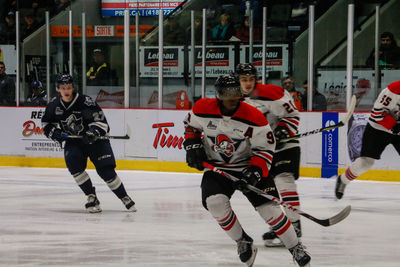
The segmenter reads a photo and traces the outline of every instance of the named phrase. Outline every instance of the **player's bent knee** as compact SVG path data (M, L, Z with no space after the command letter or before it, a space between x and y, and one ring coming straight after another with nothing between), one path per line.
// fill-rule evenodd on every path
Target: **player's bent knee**
M98 168L96 170L98 174L103 180L107 182L113 180L117 175L114 169L115 168Z
M282 214L282 210L278 204L274 202L269 202L256 207L256 210L265 221L269 220L272 217L276 217Z
M119 188L121 186L122 182L118 175L116 175L113 179L106 181L106 182L108 186L111 190L115 190Z
M78 185L81 185L90 179L90 178L86 171L81 171L83 172L80 172L73 174L74 179Z
M279 191L284 190L292 190L296 191L297 187L296 182L295 184L295 179L292 173L281 173L274 178L275 183Z
M216 194L218 195L214 195L207 197L206 201L206 209L208 209L213 216L216 217L222 216L231 210L231 208L229 199L226 195L220 194Z
M373 158L367 157L360 157L359 160L360 158L359 162L359 166L362 170L366 170L370 169L373 165L375 161Z

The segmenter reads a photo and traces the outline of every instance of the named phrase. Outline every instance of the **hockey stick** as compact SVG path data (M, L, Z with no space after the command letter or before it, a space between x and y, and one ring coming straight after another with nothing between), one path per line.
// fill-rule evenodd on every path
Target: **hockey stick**
M130 139L130 128L127 124L127 131L126 135L122 136L98 136L94 139L99 140L118 139ZM62 133L62 137L65 139L82 139L83 137L84 136L76 135L69 135L66 133Z
M266 198L290 210L311 220L321 225L326 227L331 226L340 222L346 218L350 214L351 206L349 205L337 214L329 218L325 219L319 219L286 203L275 197L266 193L258 188L248 184L246 187L250 190L256 193L261 196ZM223 171L212 165L206 162L202 162L203 166L233 181L238 181L240 179L228 173Z
M322 128L299 134L292 136L291 137L279 140L279 142L287 142L291 140L298 139L307 136L330 130L344 126L349 120L351 117L354 111L356 104L356 96L354 95L353 94L348 111L345 117L338 123L334 125Z

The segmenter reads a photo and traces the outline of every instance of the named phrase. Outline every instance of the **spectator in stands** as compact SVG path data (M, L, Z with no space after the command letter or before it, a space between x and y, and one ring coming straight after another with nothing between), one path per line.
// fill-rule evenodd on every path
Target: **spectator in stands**
M33 81L31 85L32 93L27 99L26 101L26 105L29 106L46 106L47 104L47 93L43 88L42 84L40 81L36 80L37 81Z
M87 81L87 85L90 86L100 86L113 85L113 80L111 76L111 70L108 63L106 62L105 61L105 55L103 50L99 48L97 48L93 50L93 64L90 68L86 75L88 79Z
M0 62L0 105L7 106L14 106L16 105L15 98L15 84L13 79L6 74L6 70L4 62Z
M69 6L70 6L71 2L70 0L56 0L55 3L53 11L54 14L56 14L64 10Z
M180 26L178 21L175 17L171 17L167 19L167 24L165 28L164 37L164 44L167 45L177 45L184 44L185 40L185 33L184 29Z
M286 76L281 79L281 83L282 87L286 90L291 94L293 98L294 104L299 111L303 110L303 108L301 100L301 93L296 90L294 80L293 78L289 76Z
M241 26L238 30L235 36L242 41L246 41L247 42L249 41L250 29L250 24L249 17L245 16L243 22ZM253 28L253 39L254 41L258 41L261 40L260 35L260 28L255 26L253 23L254 27Z
M15 13L18 9L17 2L17 0L6 0L5 4L4 2L4 7L2 8L2 12L5 12L2 15L4 16L10 12L13 12L15 15Z
M195 30L195 44L198 45L202 44L202 17L200 16L195 16L194 22ZM191 42L191 25L189 25L189 26L186 30L186 37L187 35L186 42L189 46ZM206 40L210 39L206 36Z
M25 38L31 34L39 27L39 23L38 23L36 18L33 12L29 13L27 13L24 17L25 23L26 23L25 27L23 31L23 38Z
M379 62L378 64L381 69L400 69L400 49L397 45L394 35L390 32L383 32L380 37L381 39L381 43L379 49ZM375 61L375 48L370 54L366 62L366 65L374 69Z
M312 111L326 111L327 109L327 102L325 96L318 92L316 83L317 82L313 81L313 87L312 106ZM303 83L303 87L304 91L301 100L304 110L307 110L307 98L308 98L307 94L308 90L308 82L306 79Z
M222 13L220 17L220 24L216 25L213 29L212 34L212 40L228 40L233 36L235 35L235 30L232 23L231 22L231 18L229 14L225 13Z
M14 12L11 11L6 15L5 20L6 23L1 25L0 32L0 43L7 44L11 44L15 43L16 37L16 29L15 16Z

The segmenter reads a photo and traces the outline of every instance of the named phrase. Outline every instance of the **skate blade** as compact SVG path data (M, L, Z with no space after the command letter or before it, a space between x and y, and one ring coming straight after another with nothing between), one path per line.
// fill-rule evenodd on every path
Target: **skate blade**
M252 250L252 255L250 259L244 263L248 266L251 267L252 267L256 257L258 249L255 247L252 248L253 252Z
M133 206L132 206L127 210L131 212L136 212L137 210L134 204Z
M282 243L280 239L275 239L271 240L264 240L264 246L267 247L285 247L283 243Z
M101 208L99 207L89 207L91 208L87 208L87 211L90 213L98 213L102 212Z

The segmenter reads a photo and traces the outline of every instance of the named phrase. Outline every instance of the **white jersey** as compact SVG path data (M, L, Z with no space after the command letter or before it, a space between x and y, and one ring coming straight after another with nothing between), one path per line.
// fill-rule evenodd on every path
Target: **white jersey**
M375 102L368 122L373 128L393 134L391 130L396 123L400 120L400 113L399 115L400 107L400 81L389 84L386 88L382 90Z
M273 130L278 126L283 126L287 127L291 136L298 134L298 130L300 118L299 112L293 103L293 99L290 93L279 86L273 85L267 85L257 84L250 97L246 97L245 102L255 107L265 115ZM279 151L285 150L290 148L299 146L299 140L291 140L284 145Z
M255 108L245 103L241 102L236 112L230 117L221 115L219 104L217 99L213 99L203 98L197 102L187 116L184 121L186 128L185 140L186 139L195 137L199 139L202 133L203 137L203 143L209 161L212 161L214 165L222 169L228 170L241 171L249 165L255 165L259 167L263 170L263 176L267 177L272 162L275 145L275 138L266 118Z

